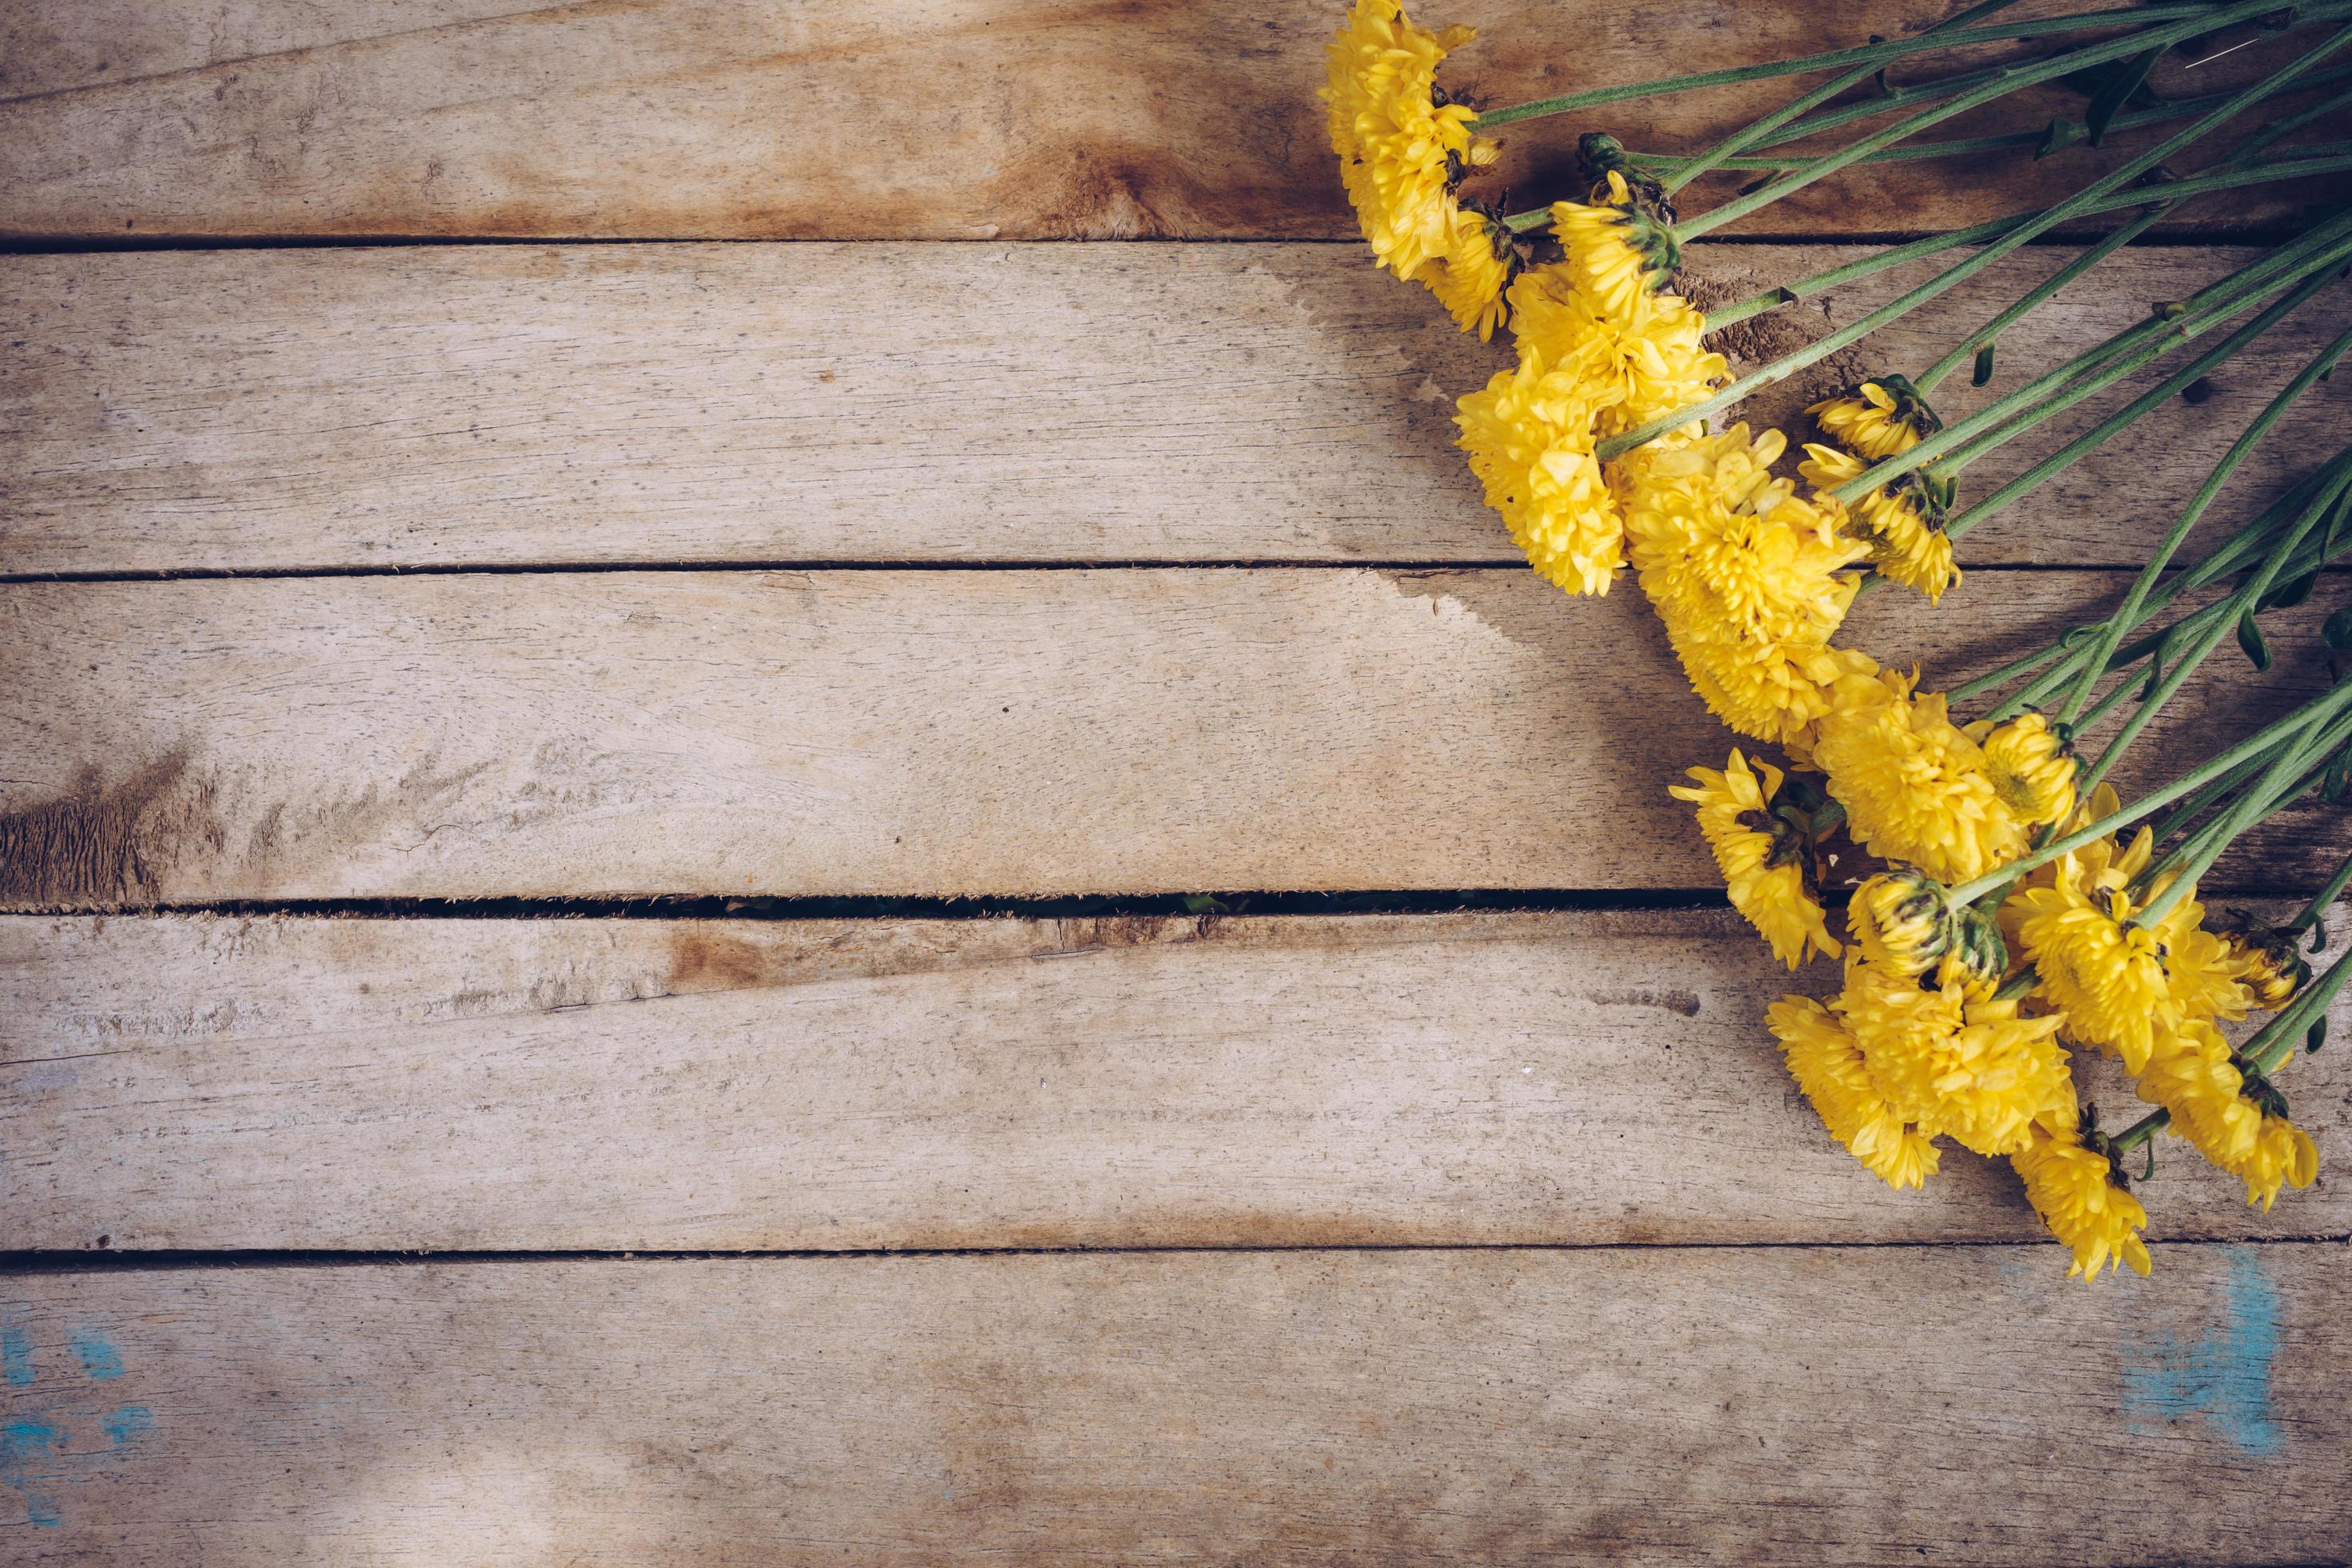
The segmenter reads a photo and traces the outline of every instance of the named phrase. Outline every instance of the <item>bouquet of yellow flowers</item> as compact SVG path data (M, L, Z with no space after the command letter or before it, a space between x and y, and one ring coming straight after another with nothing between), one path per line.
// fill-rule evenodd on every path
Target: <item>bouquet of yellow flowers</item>
M1459 443L1490 504L1537 572L1570 595L1603 595L1630 568L1700 700L1750 745L1681 784L1738 909L1791 970L1817 955L1843 961L1836 994L1783 997L1767 1014L1789 1068L1834 1140L1893 1187L1918 1187L1937 1172L1941 1140L2009 1161L2078 1274L2150 1264L2125 1159L2164 1130L2243 1182L2251 1204L2314 1181L2318 1154L2273 1080L2302 1039L2315 1049L2347 963L2313 980L2302 950L2352 876L2352 858L2281 927L2211 921L2196 891L2210 866L2249 827L2306 795L2343 795L2352 771L2352 681L2332 689L2126 804L2105 778L2166 702L2231 632L2259 668L2269 662L2258 616L2308 596L2321 567L2352 546L2352 445L2191 563L2175 559L2250 452L2352 345L2352 331L2329 343L2255 417L2172 522L2117 609L1983 677L1940 691L1838 639L1854 598L1885 584L1937 603L1959 579L1953 542L2182 391L2336 279L2352 259L2352 207L2337 208L2231 274L1956 420L1939 417L1933 395L1964 363L1986 385L2000 334L2184 202L2258 183L2352 169L2342 145L2288 141L2352 100L2331 60L2352 50L2352 5L2335 0L2284 15L2290 56L2244 89L2137 110L2134 123L2186 122L2053 205L1887 249L1704 313L1670 289L1685 243L1858 162L2018 145L2016 135L1923 144L1920 131L2024 87L2063 80L2093 95L2084 126L2063 120L2025 142L2097 145L2166 50L2276 14L2275 0L2173 5L1987 24L2011 0L1987 0L1911 38L1486 110L1436 74L1469 30L1424 31L1391 0L1357 0L1328 50L1328 130L1347 193L1381 267L1427 287L1465 331L1509 336L1511 361L1458 404ZM1916 374L1879 373L1809 409L1818 435L1786 475L1787 437L1710 418L1943 294L2040 235L2107 213L2120 225ZM1578 142L1581 190L1522 212L1478 195L1504 125L1654 94L1819 72L1822 84L1695 155L1640 153L1597 132ZM1957 251L1965 258L1848 325L1736 379L1709 333L1894 267ZM1963 505L1958 476L1972 460L2166 357L2187 363L2024 473ZM2036 37L2058 42L2041 58L1890 89L1882 73L1908 56ZM2111 1133L2082 1105L2069 1064L2082 1048L2115 1057L2150 1113ZM2294 92L2307 100L2186 175L2168 166L2266 100ZM1701 174L1748 168L1768 176L1693 217L1675 200ZM1838 936L1822 890L1826 865L1859 851L1879 868L1850 890ZM1893 113L1895 119L1824 153L1766 153ZM2328 645L2352 647L2351 606L2328 619ZM2221 1029L2263 1009L2273 1015L2240 1044Z

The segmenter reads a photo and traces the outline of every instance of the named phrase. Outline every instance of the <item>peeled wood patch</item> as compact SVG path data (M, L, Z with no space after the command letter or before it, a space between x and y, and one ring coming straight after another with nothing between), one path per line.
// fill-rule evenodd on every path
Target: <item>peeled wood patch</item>
M97 765L83 766L70 793L0 815L0 900L15 907L150 901L154 898L169 868L182 858L218 853L225 842L209 781L191 774L187 749L176 747L114 785L106 784Z

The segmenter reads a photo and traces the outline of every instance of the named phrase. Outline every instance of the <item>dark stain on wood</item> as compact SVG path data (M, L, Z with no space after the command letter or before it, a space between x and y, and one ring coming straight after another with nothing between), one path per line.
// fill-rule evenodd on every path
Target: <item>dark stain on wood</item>
M192 773L185 749L173 752L110 787L95 767L83 769L69 794L0 817L0 904L19 909L98 902L152 902L164 871L190 848L218 852L224 841L210 780Z

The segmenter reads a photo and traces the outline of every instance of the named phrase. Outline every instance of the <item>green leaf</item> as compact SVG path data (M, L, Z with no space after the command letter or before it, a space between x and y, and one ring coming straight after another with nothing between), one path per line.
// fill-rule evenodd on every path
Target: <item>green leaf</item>
M2324 623L2322 630L2323 640L2328 647L2340 651L2352 647L2352 605L2346 605L2332 613Z
M2328 1030L2328 1020L2323 1013L2315 1022L2305 1036L2305 1048L2307 1053L2315 1053L2320 1049L2326 1041Z
M1988 342L1978 350L1974 359L1971 385L1982 387L1990 380L1993 372L1995 347L1993 343Z
M2241 616L2237 628L2237 637L2240 647L2257 671L2266 671L2271 666L2271 658L2265 640L2251 609Z
M2045 130L2033 155L2037 161L2073 146L2084 139L2086 133L2083 126L2062 116L2053 118Z
M2164 51L2160 47L2118 61L2102 72L2100 83L2084 115L2089 144L2097 148L2114 118L2141 89L2150 70Z
M2273 587L2263 595L2257 607L2263 609L2276 607L2294 607L2306 601L2315 584L2317 574L2315 571Z

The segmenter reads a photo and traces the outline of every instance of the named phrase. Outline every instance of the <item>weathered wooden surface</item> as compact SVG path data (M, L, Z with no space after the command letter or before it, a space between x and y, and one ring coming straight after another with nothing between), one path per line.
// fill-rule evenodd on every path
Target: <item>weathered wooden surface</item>
M527 574L14 584L0 592L0 646L21 678L0 691L0 905L23 910L236 899L677 894L961 895L1269 889L1714 887L1717 875L1670 784L1693 763L1719 764L1731 742L1689 693L1638 593L1570 602L1525 571L1181 570ZM1940 683L2053 637L2122 584L2116 574L2039 573L1967 588L1933 612L1910 595L1871 595L1852 622L1853 639L1888 661L1923 657ZM2219 745L2326 680L2317 602L2280 616L2279 669L2252 682L2220 658L2168 709L2138 763ZM2341 837L2291 817L2280 853L2226 862L2217 886L2262 886L2333 867Z
M29 1381L1 1391L20 1450L0 1489L15 1561L165 1563L1234 1562L1381 1564L1447 1561L2201 1564L2332 1561L2351 1545L2344 1506L2347 1258L2342 1244L2175 1248L2161 1278L2088 1289L2064 1280L2051 1247L1162 1254L432 1264L47 1274L0 1280ZM28 1502L54 1523L22 1528Z
M17 325L0 343L0 569L18 573L699 562L1235 561L1497 562L1512 550L1453 446L1452 403L1507 357L1455 332L1425 293L1375 272L1355 247L1285 246L1008 247L838 245L332 249L0 258L0 311ZM1966 542L1970 563L2133 564L2253 412L2352 312L2330 293L2231 363L2207 403L2152 416ZM1994 391L2004 390L2243 262L2244 250L2131 250L2007 337ZM2035 247L1742 411L1796 425L1812 398L1874 370L1919 370L2072 253ZM2235 482L2215 517L2225 524L2330 450L2352 405L2352 383L2309 395ZM1756 321L1727 334L1731 351L1768 358L1881 304L1925 274L1913 268ZM1832 266L1851 253L1826 247L1696 247L1688 288L1718 300ZM2120 393L1976 463L1968 483L1979 495L2089 425ZM1954 413L1982 401L1960 375L1938 392Z
M599 0L520 8L498 0L381 0L324 8L298 0L95 0L71 7L12 5L0 25L0 234L44 237L288 235L789 237L1333 237L1351 232L1315 98L1338 0L1065 5L1047 0L883 0L856 7L777 5L766 0ZM1798 0L1627 10L1591 0L1563 5L1464 0L1422 12L1486 29L1447 69L1448 87L1500 105L1592 86L1813 52L1913 30L1948 13L1947 0L1898 0L1842 16ZM2039 163L2019 155L1870 166L1766 210L1747 232L1811 235L1953 226L2064 193L2138 141L2120 136L2106 153L2076 151ZM1696 149L1794 94L1789 82L1683 95L1511 128L1499 181L1525 195L1569 189L1576 135L1608 129L1638 149ZM2081 116L2082 97L2053 89L1951 123L1954 136ZM2227 208L2200 205L2189 224L2292 214L2299 194L2273 187ZM2172 91L2205 91L2247 58L2160 74ZM1897 80L1940 74L1969 57L1946 57Z
M17 918L0 921L0 1235L37 1248L756 1249L1518 1243L1758 1243L2038 1238L2042 1233L2005 1168L1955 1152L1924 1194L1894 1195L1832 1144L1786 1079L1761 1017L1773 995L1835 987L1833 965L1790 977L1727 912L1173 920L764 921ZM2176 1147L2146 1188L2155 1238L2334 1235L2352 1229L2341 1183L2286 1195L2267 1217L2242 1206L2241 1188ZM2340 1155L2352 1093L2324 1057L2284 1077L2300 1121ZM2082 1087L2120 1125L2135 1104L2108 1070L2086 1059Z

